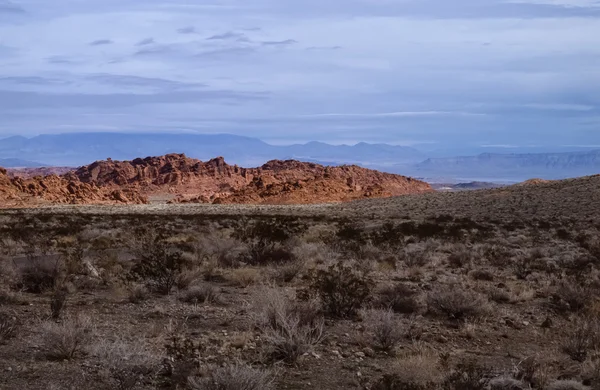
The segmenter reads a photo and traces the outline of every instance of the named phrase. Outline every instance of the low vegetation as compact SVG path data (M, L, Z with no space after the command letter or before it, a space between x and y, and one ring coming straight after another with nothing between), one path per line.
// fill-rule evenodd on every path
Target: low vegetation
M555 211L519 188L516 193L484 192L479 195L448 194L364 202L342 206L286 207L218 207L172 209L163 205L145 213L129 209L78 209L82 213L59 209L1 212L0 220L0 389L188 389L231 390L277 389L466 390L579 390L600 388L600 221L591 210L589 218L581 218L572 205L562 205L544 195Z

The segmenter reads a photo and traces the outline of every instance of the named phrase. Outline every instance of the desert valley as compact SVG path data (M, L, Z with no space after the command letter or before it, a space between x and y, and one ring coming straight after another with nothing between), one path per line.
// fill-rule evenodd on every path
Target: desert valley
M420 180L351 166L329 167L295 161L273 161L253 170L229 165L219 158L204 162L177 154L127 161L103 160L74 170L0 170L0 259L0 389L212 389L216 390L303 389L461 389L573 389L600 388L600 175L557 181L533 180L518 185L472 191L440 192Z

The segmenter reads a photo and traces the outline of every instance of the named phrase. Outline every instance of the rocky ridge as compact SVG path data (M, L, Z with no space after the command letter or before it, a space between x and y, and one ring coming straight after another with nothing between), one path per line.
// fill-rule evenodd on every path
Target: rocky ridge
M227 164L221 156L205 162L179 154L170 154L165 156L134 159L130 161L114 161L110 159L93 163L61 175L38 176L31 178L9 177L5 171L0 176L0 201L11 204L26 203L28 199L35 202L86 204L121 203L147 203L149 198L167 200L174 203L301 204L339 202L370 198L379 198L418 193L431 192L429 184L407 177L375 171L356 166L346 166L332 167L292 160L283 161L273 160L257 168L245 168Z
M146 196L172 194L174 203L189 203L302 204L347 201L358 199L386 197L433 191L428 184L414 179L398 175L385 173L354 166L331 167L292 160L273 160L257 168L243 168L236 165L228 165L221 156L206 162L186 157L182 154L172 154L159 157L152 157L130 161L100 161L66 175L75 177L85 183L93 183L103 187L125 187L134 189Z
M32 178L10 177L4 168L0 168L0 207L15 207L34 206L50 204L135 204L146 203L147 199L142 196L137 192L129 189L105 188L92 184L70 179L56 175L38 176Z

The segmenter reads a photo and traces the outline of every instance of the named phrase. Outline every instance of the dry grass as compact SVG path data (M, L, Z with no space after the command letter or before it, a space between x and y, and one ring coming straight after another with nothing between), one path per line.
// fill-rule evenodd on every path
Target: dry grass
M402 328L399 322L394 316L394 312L389 309L387 310L380 310L372 309L362 311L361 314L366 327L372 335L376 348L389 353L393 351L404 335Z
M276 288L263 287L255 293L252 303L252 316L254 326L262 331L262 336L268 345L270 358L284 361L288 363L295 363L300 356L311 351L315 346L322 342L324 334L324 322L322 317L318 316L317 312L304 304L296 303L286 296L284 292Z
M53 360L71 360L84 353L89 346L92 334L93 326L92 320L88 317L84 316L78 316L76 317L66 318L59 322L46 321L41 324L41 341L47 358Z
M191 390L269 390L274 388L273 383L272 375L267 371L252 368L252 367L240 364L228 365L224 367L214 367L210 372L207 377L202 378L196 377L191 377L188 382L188 385Z
M441 286L435 289L431 292L427 294L427 305L432 312L441 314L452 320L463 320L469 318L475 318L484 315L490 310L487 302L483 296L472 291L466 290L458 285L452 285L450 286Z

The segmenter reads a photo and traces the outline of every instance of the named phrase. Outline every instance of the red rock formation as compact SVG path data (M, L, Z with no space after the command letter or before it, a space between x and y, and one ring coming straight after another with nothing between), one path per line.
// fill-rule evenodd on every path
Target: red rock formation
M25 178L8 176L6 170L0 170L0 206L43 204L129 204L146 203L148 198L167 200L173 202L269 204L307 204L346 201L368 198L377 198L433 191L428 184L408 177L384 173L355 166L326 167L321 165L290 160L286 161L271 161L258 168L244 168L228 165L221 156L205 163L178 153L157 157L152 157L130 161L99 161L60 176L54 175Z
M174 202L217 203L237 203L302 204L344 201L367 198L377 198L432 191L431 187L426 183L399 175L389 174L354 166L326 167L321 165L290 160L286 161L271 161L258 168L244 168L228 165L221 156L206 162L190 158L182 154L171 154L166 156L138 159L128 162L114 161L110 160L97 162L66 175L72 179L102 187L119 188L130 188L150 197L158 197L170 194L175 197Z
M100 187L96 185L54 175L42 176L26 179L20 177L10 178L5 169L0 168L0 207L11 207L34 206L52 204L130 204L147 203L146 199L130 189L120 189Z

